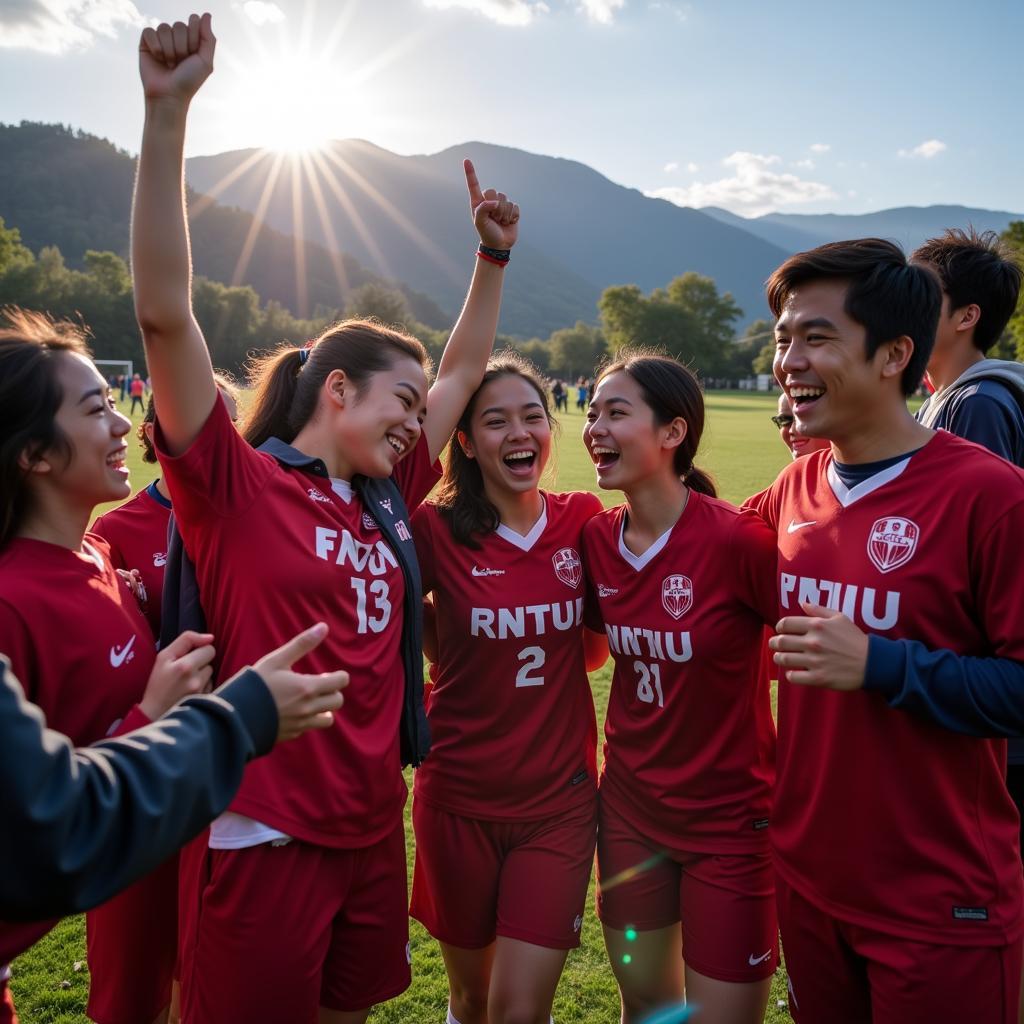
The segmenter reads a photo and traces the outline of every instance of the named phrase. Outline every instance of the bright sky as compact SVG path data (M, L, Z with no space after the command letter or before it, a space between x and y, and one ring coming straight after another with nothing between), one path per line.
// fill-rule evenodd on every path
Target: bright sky
M692 206L719 205L748 216L768 212L860 212L893 206L949 203L1024 212L1024 132L1020 132L1021 42L1024 37L1024 2L1012 0L862 0L858 3L745 0L213 0L214 29L219 38L216 70L193 110L189 155L255 146L295 146L327 138L361 137L400 153L429 153L473 139L584 161L616 182ZM134 53L141 25L187 16L190 9L161 0L0 0L0 121L58 121L108 138L126 150L137 151L142 116Z

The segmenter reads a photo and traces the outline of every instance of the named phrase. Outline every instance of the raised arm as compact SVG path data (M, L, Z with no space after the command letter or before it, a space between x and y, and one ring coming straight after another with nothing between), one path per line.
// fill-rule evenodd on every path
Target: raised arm
M480 383L493 347L499 317L504 268L489 260L478 257L465 304L444 351L435 383L429 392L426 417L423 428L431 460L437 457L448 441L469 399ZM482 245L497 250L510 250L515 243L518 235L519 208L503 194L491 189L482 191L472 162L466 159L464 165L474 223Z
M217 395L209 352L191 307L191 262L184 196L183 153L187 115L192 98L213 69L215 43L209 14L192 15L187 22L144 29L139 48L140 73L145 97L145 120L132 213L131 250L136 313L143 336L154 401L166 444L172 454L181 454L193 442L213 407Z

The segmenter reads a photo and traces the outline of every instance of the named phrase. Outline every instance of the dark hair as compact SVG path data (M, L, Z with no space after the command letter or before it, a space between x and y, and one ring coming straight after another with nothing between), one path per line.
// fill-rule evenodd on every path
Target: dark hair
M370 319L352 319L333 324L303 349L284 343L271 353L250 360L248 367L250 381L256 391L241 433L252 446L257 447L272 436L291 442L314 413L321 388L332 370L342 370L355 387L357 396L374 373L391 368L396 359L404 356L416 360L429 374L430 362L425 347L416 338Z
M19 530L28 506L27 470L18 463L25 454L30 464L36 462L49 450L58 450L69 462L73 454L71 444L55 422L63 397L63 391L57 377L58 358L69 352L89 357L84 328L71 322L55 320L46 314L7 306L0 317L0 495L0 549L6 546Z
M1016 308L1024 275L1013 250L1003 242L993 230L979 233L972 227L967 230L947 229L940 237L928 240L911 255L913 261L927 264L938 274L944 291L949 297L952 311L974 303L981 309L981 316L972 334L973 345L984 353L997 342Z
M843 311L866 329L866 358L870 360L881 345L905 335L913 340L914 350L901 378L901 388L905 396L911 395L921 383L933 347L941 306L941 289L936 275L922 266L909 264L900 246L882 239L868 238L826 244L791 257L773 272L766 285L768 303L773 314L778 318L790 293L799 286L817 280L848 281Z
M443 477L434 500L440 514L448 524L454 538L460 544L475 549L481 546L475 535L492 533L501 522L498 511L486 496L482 474L477 460L466 455L457 439L453 436ZM471 397L455 429L471 435L470 425L477 401L483 389L494 380L508 376L516 376L526 381L536 391L549 425L553 425L546 389L542 375L534 365L515 351L505 350L490 359L480 384Z
M633 379L640 388L646 403L652 410L656 425L665 425L680 417L687 423L686 436L674 452L674 470L693 491L713 497L717 496L712 478L693 464L703 431L705 415L703 396L697 377L677 360L652 350L641 348L622 349L611 361L601 365L598 372L597 383L613 373L623 372Z
M155 423L156 416L153 395L150 391L144 416L136 431L136 436L143 450L142 461L155 465L158 461L154 447L145 429L147 425ZM240 395L237 385L233 377L225 371L214 371L214 379L218 390L227 394L238 404Z

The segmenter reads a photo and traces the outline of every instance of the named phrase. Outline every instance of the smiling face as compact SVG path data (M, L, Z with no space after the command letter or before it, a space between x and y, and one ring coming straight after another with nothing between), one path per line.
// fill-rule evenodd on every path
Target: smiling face
M493 502L500 493L522 493L537 489L550 453L551 441L551 426L541 397L529 380L517 374L508 373L491 380L477 394L467 434L460 433L458 440L467 456L476 460L483 478L485 490Z
M903 402L898 373L894 374L891 344L881 344L870 359L866 357L866 329L845 312L846 282L834 280L819 280L800 285L789 292L776 325L776 349L773 371L792 407L798 434L838 442L855 436L863 423L873 421L873 411L895 400Z
M427 379L423 367L411 357L399 356L390 367L375 372L358 388L340 371L332 371L324 383L325 398L333 421L332 435L337 446L337 465L340 473L349 479L356 474L377 478L390 476L396 464L411 451L419 439L426 412Z
M653 410L647 403L640 385L627 372L619 370L602 377L598 384L587 413L587 422L583 432L583 441L596 467L598 483L602 489L617 489L625 491L656 474L664 472L672 474L675 450L686 435L686 423L680 417L664 425L657 424Z
M794 459L810 454L815 451L830 447L830 442L822 438L806 437L796 431L792 408L787 397L784 393L779 396L777 408L777 414L774 420L783 442L790 451Z
M58 488L61 496L81 508L91 508L99 503L126 498L131 491L126 460L128 446L124 438L131 428L131 421L119 412L110 394L108 385L90 359L76 353L62 354L57 363L56 376L64 395L54 421L70 445L70 458L56 449L48 450L32 469L38 485Z

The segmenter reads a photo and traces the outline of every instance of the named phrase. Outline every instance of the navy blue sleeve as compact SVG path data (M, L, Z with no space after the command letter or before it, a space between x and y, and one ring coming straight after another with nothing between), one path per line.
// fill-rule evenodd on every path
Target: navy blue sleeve
M271 694L257 672L246 669L213 694L190 698L159 720L135 732L85 748L76 749L66 737L47 729L41 711L27 702L5 659L0 655L0 859L0 916L11 919L44 919L93 907L155 868L227 807L238 788L247 761L269 751L275 742L279 717Z
M947 429L965 439L979 444L1008 461L1017 464L1020 454L1020 447L1024 438L1024 416L1015 400L1007 393L1004 400L985 392L983 383L980 388L956 401L949 418Z
M979 737L1024 737L1024 665L1011 659L960 656L946 650L932 651L918 641L896 640L870 635L864 689L879 693L891 707L918 714L952 731Z

